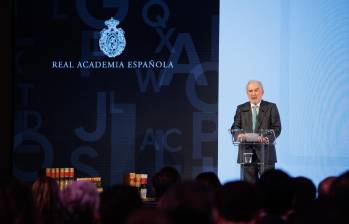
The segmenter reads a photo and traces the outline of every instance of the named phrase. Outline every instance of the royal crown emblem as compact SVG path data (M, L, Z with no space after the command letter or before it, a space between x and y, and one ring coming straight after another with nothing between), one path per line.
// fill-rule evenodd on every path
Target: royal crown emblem
M115 57L121 54L125 48L126 44L125 34L122 28L116 28L117 25L119 25L119 21L112 18L110 19L105 21L105 25L109 27L108 28L104 28L100 33L101 35L99 41L99 46L102 52L109 57Z

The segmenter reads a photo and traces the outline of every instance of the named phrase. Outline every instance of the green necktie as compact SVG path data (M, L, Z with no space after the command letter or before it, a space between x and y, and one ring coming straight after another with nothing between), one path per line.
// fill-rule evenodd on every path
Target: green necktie
M256 105L252 105L252 124L253 132L255 132L256 125L257 113L257 107Z

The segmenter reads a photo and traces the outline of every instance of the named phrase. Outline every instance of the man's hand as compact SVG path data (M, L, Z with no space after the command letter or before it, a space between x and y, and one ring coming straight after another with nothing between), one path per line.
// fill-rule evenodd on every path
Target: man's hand
M268 137L257 136L259 137L257 139L259 143L268 144L269 144L269 140Z
M238 134L237 139L239 142L244 142L246 139L245 135L243 133L239 133L241 134Z

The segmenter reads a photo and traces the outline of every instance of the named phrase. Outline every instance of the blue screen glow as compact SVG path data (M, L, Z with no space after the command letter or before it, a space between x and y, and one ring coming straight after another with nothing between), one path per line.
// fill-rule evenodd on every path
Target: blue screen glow
M264 99L276 103L279 109L283 128L276 145L278 160L276 167L284 170L292 176L304 176L313 180L316 185L324 178L331 175L338 175L349 169L349 34L349 1L345 0L272 0L268 1L248 0L220 0L220 7L219 104L219 139L218 170L220 179L224 182L230 180L239 179L240 169L236 162L237 148L232 145L231 137L228 131L232 123L237 105L247 101L245 86L248 80L253 79L261 80L264 86Z

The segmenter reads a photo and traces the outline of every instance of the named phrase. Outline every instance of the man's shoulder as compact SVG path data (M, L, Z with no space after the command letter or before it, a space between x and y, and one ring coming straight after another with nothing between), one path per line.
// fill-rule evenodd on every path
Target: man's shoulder
M246 102L237 106L239 109L249 109L250 107L250 102Z
M247 110L249 111L251 106L249 101L246 102L241 104L237 106L238 109L243 111ZM276 107L276 104L275 103L263 100L262 99L260 106L263 107Z
M246 102L241 104L236 107L243 108L250 108L250 102L248 101ZM275 103L263 100L261 101L261 105L266 105L264 106L272 105L276 105Z
M261 101L261 105L266 106L276 106L276 104L275 103L263 100Z

